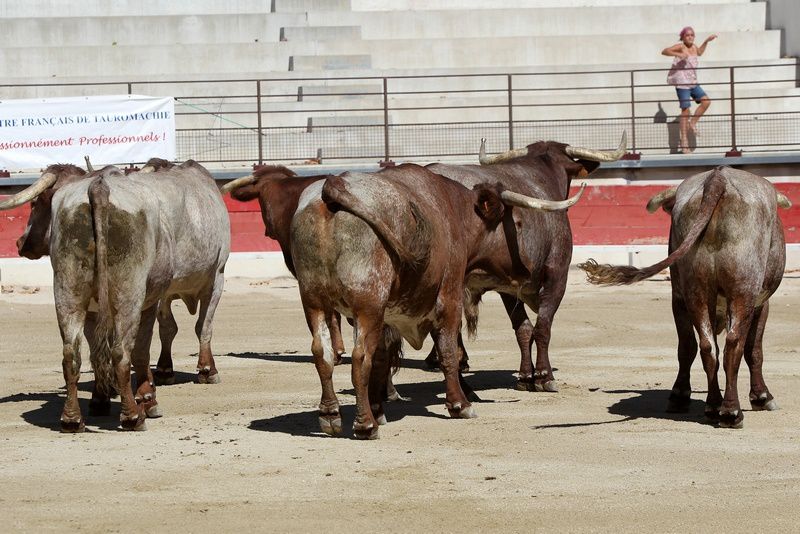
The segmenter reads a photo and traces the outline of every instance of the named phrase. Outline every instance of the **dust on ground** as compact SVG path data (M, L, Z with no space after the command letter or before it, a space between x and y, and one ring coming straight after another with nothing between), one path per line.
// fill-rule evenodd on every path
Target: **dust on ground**
M677 370L676 337L671 317L669 281L660 280L623 288L591 288L573 271L567 294L555 320L550 353L560 393L515 392L513 374L519 363L517 344L499 298L488 294L482 306L478 340L468 343L472 371L466 378L480 396L477 420L450 420L445 409L441 376L421 370L430 342L420 352L407 348L404 365L395 379L400 392L412 400L389 404L378 442L326 437L317 428L318 379L310 355L310 340L294 280L230 280L217 314L213 345L222 379L221 385L192 384L197 348L191 315L175 304L180 329L174 348L178 384L157 389L164 418L149 420L146 433L117 431L119 404L114 400L111 417L88 419L86 433L70 436L57 432L64 395L60 343L50 288L0 294L0 360L3 366L0 388L0 503L5 511L2 531L159 532L169 531L246 532L349 532L714 531L797 530L796 511L800 489L800 346L798 277L786 278L773 299L765 340L765 378L782 409L775 412L749 412L747 371L743 364L738 388L745 413L743 430L719 429L704 423L705 378L699 360L693 370L694 392L690 414L665 414L664 407ZM337 368L334 377L347 429L353 423L354 403L347 364ZM86 372L81 379L81 405L86 415L92 376ZM351 333L345 325L346 346L351 349Z

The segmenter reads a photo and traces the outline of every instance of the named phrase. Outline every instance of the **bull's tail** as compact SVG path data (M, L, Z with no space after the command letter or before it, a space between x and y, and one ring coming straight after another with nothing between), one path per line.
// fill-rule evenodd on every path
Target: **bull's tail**
M382 342L384 350L386 350L392 375L396 374L400 367L403 354L403 339L399 331L394 327L388 325L384 325Z
M726 181L724 176L717 167L707 178L704 185L700 208L695 220L685 238L678 247L665 259L651 266L639 269L632 266L614 266L606 264L600 265L593 258L577 266L587 272L587 278L590 283L600 285L628 285L649 278L667 268L685 255L694 245L707 226L718 203L725 191Z
M396 235L384 220L386 214L380 214L348 191L346 182L340 176L333 176L326 179L322 192L322 199L331 211L344 210L364 220L389 247L402 263L412 266L418 266L427 260L426 247L420 246L429 232L427 222L413 203L410 207L417 226L415 237L406 243Z
M464 288L463 311L466 321L467 333L470 340L475 340L477 336L477 329L479 317L479 307L483 296L479 293L474 293L466 287Z
M88 194L91 208L95 246L95 271L97 290L97 298L99 307L97 323L91 345L91 362L94 370L97 390L110 396L116 392L116 380L112 358L112 348L115 342L115 331L113 317L113 311L110 303L109 288L107 236L108 226L109 188L103 177L98 177L89 185Z

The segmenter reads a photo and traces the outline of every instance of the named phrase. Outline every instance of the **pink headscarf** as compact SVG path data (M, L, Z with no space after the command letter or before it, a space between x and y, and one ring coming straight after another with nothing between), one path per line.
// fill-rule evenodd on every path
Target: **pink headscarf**
M694 31L694 29L690 26L685 26L680 32L679 37L682 41L683 39L685 34L689 31L695 32Z

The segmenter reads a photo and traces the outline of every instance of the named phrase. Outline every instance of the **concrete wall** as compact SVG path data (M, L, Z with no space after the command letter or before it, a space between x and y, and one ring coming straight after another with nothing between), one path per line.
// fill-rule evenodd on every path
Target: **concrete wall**
M503 7L508 8L537 8L560 7L639 6L666 4L675 4L679 2L665 2L665 0L502 0L498 1L486 0L350 0L353 11L392 11L415 10L436 10L445 9L458 10L487 9ZM681 0L679 4L718 4L747 3L751 0Z
M782 55L800 56L800 3L796 0L767 0L767 28L784 30L781 51Z

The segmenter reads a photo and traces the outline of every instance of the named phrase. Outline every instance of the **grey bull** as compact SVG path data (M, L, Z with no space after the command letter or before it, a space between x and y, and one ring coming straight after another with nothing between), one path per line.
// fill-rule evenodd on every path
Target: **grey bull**
M146 414L159 416L154 386L149 378L149 347L158 304L166 297L177 296L189 303L198 302L199 312L196 330L200 343L199 362L200 373L210 376L216 371L210 345L214 312L222 292L224 266L229 253L230 233L227 211L213 179L203 167L193 162L187 162L179 167L154 173L138 173L127 176L114 167L108 167L85 179L78 179L49 192L57 177L45 174L26 195L50 195L53 220L49 226L49 251L54 272L54 290L57 316L63 343L63 368L67 389L67 397L61 419L62 431L75 432L84 429L84 421L77 402L77 384L80 372L84 329L91 301L98 302L98 322L91 335L93 346L91 353L98 395L120 392L122 405L121 422L124 429L143 429ZM135 396L130 384L131 363L140 381Z
M754 410L777 409L777 405L762 376L763 351L762 342L769 309L769 299L781 282L785 264L785 243L782 225L776 209L792 205L766 179L750 173L726 167L688 177L677 187L656 195L647 206L650 211L663 207L672 217L669 244L669 257L643 269L627 266L599 265L592 260L580 265L587 273L589 281L596 284L629 284L648 278L669 266L672 286L672 308L679 340L678 349L679 371L669 400L668 411L688 411L691 391L690 369L699 349L708 384L705 415L723 427L741 428L743 420L737 389L737 378L742 356L750 368L750 402ZM716 336L726 329L723 364L726 377L724 397L720 393L717 375L720 360Z

